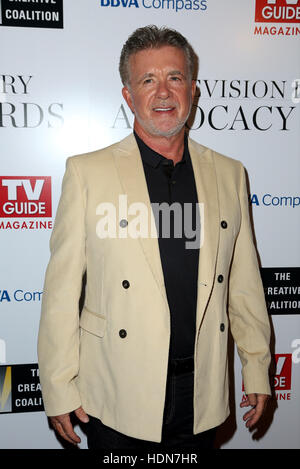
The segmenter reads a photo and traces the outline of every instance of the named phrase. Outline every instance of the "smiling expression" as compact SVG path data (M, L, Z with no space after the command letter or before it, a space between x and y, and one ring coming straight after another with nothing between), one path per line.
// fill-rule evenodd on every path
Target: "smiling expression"
M138 133L139 127L150 136L170 137L184 131L184 125L189 116L195 91L195 82L189 78L186 58L184 52L180 49L170 46L164 46L157 49L148 49L140 51L130 57L129 61L130 79L130 85L124 87L122 91L125 100L135 116L135 129Z

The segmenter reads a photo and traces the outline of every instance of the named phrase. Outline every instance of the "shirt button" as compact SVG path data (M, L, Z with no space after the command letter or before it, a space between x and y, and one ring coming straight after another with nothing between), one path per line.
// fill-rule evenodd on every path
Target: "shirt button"
M220 274L217 279L219 283L222 283L224 279L223 275L221 274Z
M129 288L130 284L128 280L124 280L122 281L122 285L125 289Z
M125 329L121 329L119 332L119 336L122 338L125 338L127 335L127 333Z
M222 221L221 222L221 227L224 229L228 228L226 227L228 226L226 221L224 220Z
M173 185L177 183L176 182L174 179L173 181L171 181Z
M220 325L220 331L223 332L225 331L225 325L226 324L222 323Z
M119 225L122 227L126 227L128 225L128 221L126 219L122 219L121 221L120 219Z

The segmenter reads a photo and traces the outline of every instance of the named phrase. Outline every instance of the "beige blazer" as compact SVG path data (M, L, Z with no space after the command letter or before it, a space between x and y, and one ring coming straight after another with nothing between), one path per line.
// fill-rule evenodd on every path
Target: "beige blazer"
M161 441L170 334L170 314L166 294L157 237L98 237L99 203L108 202L118 207L120 194L127 195L127 205L140 201L152 212L142 162L134 136L131 135L120 142L102 150L68 159L55 223L50 243L51 257L47 270L44 289L38 348L40 375L45 409L48 416L63 414L82 406L87 413L101 419L104 424L126 435L157 442ZM195 349L194 400L194 433L202 432L223 422L229 414L228 394L227 343L229 323L242 364L242 372L246 393L270 393L268 374L270 329L260 274L250 226L244 168L240 162L221 155L189 139L189 148L194 172L199 203L203 203L202 224L204 239L200 251ZM87 278L84 310L79 318L78 305L82 284L82 276L86 270ZM128 224L137 215L127 215ZM130 282L125 289L123 280Z

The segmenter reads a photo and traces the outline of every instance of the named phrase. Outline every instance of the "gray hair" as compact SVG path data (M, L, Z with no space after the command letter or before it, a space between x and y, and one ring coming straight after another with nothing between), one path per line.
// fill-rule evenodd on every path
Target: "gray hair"
M175 30L165 27L158 28L157 26L153 25L143 27L139 28L130 35L123 47L121 53L119 65L119 71L123 85L126 86L130 84L129 67L129 60L131 55L143 50L153 48L157 49L164 46L171 46L179 48L184 52L186 59L188 68L189 78L192 79L196 63L196 57L195 53L185 37Z

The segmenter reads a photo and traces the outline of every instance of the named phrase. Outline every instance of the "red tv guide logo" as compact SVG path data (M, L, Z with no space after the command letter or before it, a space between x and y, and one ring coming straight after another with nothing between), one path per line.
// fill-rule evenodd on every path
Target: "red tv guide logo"
M51 176L0 176L0 217L26 218L29 217L52 217L51 191Z
M275 375L272 376L274 389L276 391L281 391L290 390L291 388L292 361L292 354L275 354L275 358L276 368ZM244 382L242 385L242 391L245 392L244 386Z
M292 360L292 354L275 354L276 368L276 373L274 377L274 388L276 391L291 390L291 382Z
M300 0L256 0L255 21L258 22L283 23L300 23Z

